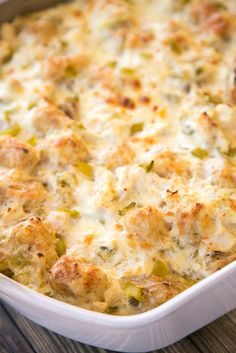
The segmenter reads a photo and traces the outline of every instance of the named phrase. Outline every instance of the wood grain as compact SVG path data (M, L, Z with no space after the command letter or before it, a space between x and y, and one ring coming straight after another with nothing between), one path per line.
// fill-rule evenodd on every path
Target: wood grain
M8 306L0 305L0 353L107 353L112 352L106 350L86 345L70 340L45 329L25 318ZM158 351L158 353L236 353L236 309L230 313L204 328L175 344L164 349Z
M49 7L53 6L58 4L59 3L67 1L65 0L14 0L0 0L0 22L8 21L13 19L16 15L28 13L36 10L40 10Z
M31 353L35 352L31 347L27 340L24 337L18 329L16 325L6 311L3 306L0 306L0 352L3 353L13 353L11 352L18 353Z

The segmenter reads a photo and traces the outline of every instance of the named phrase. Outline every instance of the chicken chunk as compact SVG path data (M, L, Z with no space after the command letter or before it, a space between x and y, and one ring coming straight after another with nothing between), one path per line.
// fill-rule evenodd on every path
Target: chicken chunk
M134 157L134 152L132 148L128 145L126 144L122 144L117 146L108 154L105 165L108 169L112 170L124 165L127 165L131 163Z
M108 276L99 268L94 265L85 262L80 259L65 255L60 258L54 265L51 270L51 274L50 279L52 287L58 295L63 297L67 301L73 300L81 305L86 304L93 303L98 301L105 302L106 292L110 286L110 282Z
M223 216L216 210L214 203L205 204L197 203L185 210L177 210L172 225L171 234L173 238L178 239L178 243L180 247L185 247L189 244L198 248L201 242L208 248L209 251L215 251L226 252L232 249L236 243L236 238L229 227L224 224L225 215Z
M87 161L89 157L89 151L87 147L82 138L77 135L73 133L66 134L60 135L58 137L54 138L50 141L49 148L46 147L44 151L52 161L57 163L59 165L64 166L69 164L76 165L80 161Z
M47 271L57 259L56 244L57 240L54 233L47 225L38 218L30 218L30 219L19 223L10 230L9 235L1 241L0 268L4 269L9 269L12 273L14 278L21 283L39 290L42 284L46 285L47 279Z
M18 168L25 171L32 172L36 166L39 161L39 157L36 151L33 147L26 143L20 141L14 138L7 136L0 136L0 165L7 168Z
M78 55L74 56L57 56L49 57L46 62L45 71L44 75L46 79L51 79L55 81L60 81L68 79L72 79L78 75L87 65L88 63L88 58L85 56L81 55Z
M35 129L36 134L44 135L48 132L56 130L65 129L71 126L71 122L65 114L54 106L48 104L47 106L41 107L36 110L34 115L33 118L33 125Z
M224 166L223 167L213 171L212 174L212 184L217 185L224 188L230 188L234 189L236 186L236 166L233 164L229 163Z
M60 18L58 17L50 19L51 18L44 18L40 16L40 17L29 22L25 27L25 28L27 32L35 37L35 41L39 42L44 45L48 45L49 43L57 33L59 28Z
M129 212L125 215L124 220L125 227L128 232L134 235L137 240L141 242L145 241L146 242L154 242L161 247L164 245L167 240L168 236L168 226L162 214L158 210L151 206L146 206L148 207L143 207Z
M126 299L126 303L120 306L119 311L119 315L126 314L133 314L146 311L160 305L173 297L189 287L189 283L179 276L177 275L170 274L164 277L164 278L153 275L141 274L143 275L139 275L130 277L124 277L120 279L122 288L123 288Z
M194 7L192 12L194 20L199 24L206 30L212 32L212 33L221 37L225 36L228 32L230 27L230 17L224 6L220 6L218 2L203 1L198 4Z
M184 160L179 156L175 153L171 151L165 151L157 154L154 160L153 170L161 177L167 178L168 179L175 175L176 176L187 177L187 178L191 177L190 164L190 163Z
M28 214L33 214L44 202L47 198L47 191L43 185L39 182L31 179L20 173L13 175L2 174L0 177L0 211L1 215L0 222L3 226L9 226L18 222L28 216Z

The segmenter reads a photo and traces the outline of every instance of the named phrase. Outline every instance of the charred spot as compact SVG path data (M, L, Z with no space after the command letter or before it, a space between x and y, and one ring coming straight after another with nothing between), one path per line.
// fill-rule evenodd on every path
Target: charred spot
M141 82L137 79L135 80L133 80L132 83L133 87L138 90L139 89L141 88Z
M75 10L74 12L74 16L77 17L81 17L82 15L82 11L78 10Z
M78 105L77 107L77 102L74 98L73 100L68 101L60 104L58 107L66 116L73 120L75 120L77 116L77 111Z
M154 33L153 33L149 31L143 31L141 34L141 38L142 42L146 44L147 43L148 43L154 39L155 38Z
M141 96L139 99L140 102L144 104L149 104L151 100L150 97L146 96Z
M167 223L167 227L168 231L171 231L173 227L173 224L171 223Z
M156 105L153 106L153 111L156 112L158 110L158 106Z
M106 99L106 103L111 104L117 104L117 98L113 97L109 97Z
M29 150L25 148L22 148L22 152L26 154L29 153Z
M172 196L178 193L178 190L172 191L168 189L165 191Z
M43 253L39 252L38 254L37 252L37 256L40 258L44 257Z
M203 207L203 204L199 203L196 203L193 209L192 210L193 215L196 216L200 211Z
M122 106L129 109L133 109L135 108L135 104L134 104L133 100L128 97L122 97L120 100L120 102L121 106Z

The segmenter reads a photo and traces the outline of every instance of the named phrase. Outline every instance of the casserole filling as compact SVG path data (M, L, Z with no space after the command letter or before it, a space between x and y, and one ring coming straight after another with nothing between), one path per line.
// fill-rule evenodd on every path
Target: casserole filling
M95 0L83 1L76 0L48 10L17 18L11 23L3 23L0 28L0 272L37 291L66 302L97 311L120 315L136 314L155 307L234 260L236 256L236 6L234 0L217 1L211 0Z

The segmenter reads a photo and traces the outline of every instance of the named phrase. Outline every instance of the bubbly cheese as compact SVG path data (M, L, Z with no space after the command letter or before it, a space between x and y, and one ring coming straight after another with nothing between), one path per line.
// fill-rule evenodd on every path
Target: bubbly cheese
M35 290L70 303L103 312L122 315L139 313L157 306L235 259L236 253L236 8L236 1L192 0L94 0L84 1L76 0L69 3L16 19L11 23L1 24L0 32L0 271Z

